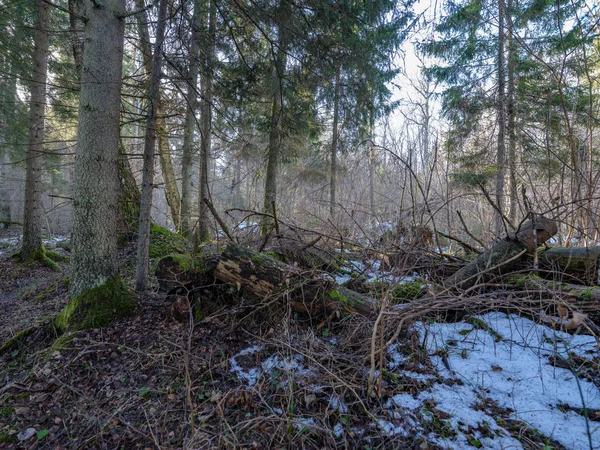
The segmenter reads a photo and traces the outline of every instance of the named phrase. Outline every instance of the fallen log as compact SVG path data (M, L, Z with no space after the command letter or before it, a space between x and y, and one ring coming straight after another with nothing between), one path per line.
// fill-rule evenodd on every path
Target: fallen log
M585 248L552 248L543 252L540 256L540 267L563 278L565 273L575 279L575 280L588 285L599 284L600 270L600 247L589 247Z
M372 299L338 285L331 276L314 270L308 270L286 264L272 257L253 251L234 243L229 243L222 253L214 272L215 277L221 281L244 289L260 297L270 298L278 296L283 296L289 298L295 311L308 314L312 317L342 313L372 317L375 313L375 307Z
M443 281L443 286L448 289L455 289L464 290L491 277L508 273L517 265L527 253L532 253L538 245L542 244L557 232L557 226L555 222L539 215L535 221L535 226L530 220L524 223L516 233L511 233L506 239L496 243L493 247L482 253L469 263L460 269L454 274Z
M515 275L508 278L509 282L512 281L517 288L525 292L538 293L542 293L541 296L546 297L550 296L556 300L572 306L588 316L595 324L600 324L600 286L587 286L554 281L543 279L536 275L522 276Z

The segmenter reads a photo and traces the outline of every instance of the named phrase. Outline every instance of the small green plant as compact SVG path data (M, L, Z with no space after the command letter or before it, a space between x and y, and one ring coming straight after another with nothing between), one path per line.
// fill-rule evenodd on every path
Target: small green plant
M150 388L146 386L144 386L139 389L139 394L141 397L145 397L149 394L150 390Z
M395 287L392 292L392 297L395 303L404 303L408 301L414 300L421 297L424 292L424 285L419 279L414 281L400 284Z
M40 441L44 440L48 435L50 430L44 429L37 432L37 440Z

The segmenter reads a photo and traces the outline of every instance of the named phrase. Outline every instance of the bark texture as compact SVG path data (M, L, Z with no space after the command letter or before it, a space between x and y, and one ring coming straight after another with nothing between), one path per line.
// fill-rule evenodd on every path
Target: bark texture
M117 230L119 212L119 151L121 86L124 30L125 0L107 0L103 3L86 1L87 20L85 31L85 42L77 140L78 147L75 159L75 178L74 195L70 294L72 298L87 290L104 284L116 278L118 274Z
M136 290L145 290L148 282L149 251L152 197L154 185L154 170L157 118L157 106L159 99L159 90L162 59L162 47L164 38L165 22L167 6L166 0L161 0L159 4L159 10L156 40L152 64L152 73L148 97L148 115L146 128L141 196L136 273Z
M37 0L37 8L36 27L34 37L33 71L32 75L29 120L29 135L26 168L25 202L24 209L23 242L21 253L21 259L26 260L42 247L42 211L43 207L41 197L42 163L44 132L45 113L49 39L48 31L49 11L49 5L41 0Z
M279 161L283 138L282 129L284 111L283 96L283 83L287 58L287 48L290 40L288 23L290 19L292 4L290 0L280 0L278 15L278 36L277 49L273 63L271 79L272 98L269 131L269 140L267 154L267 163L265 183L265 193L263 211L268 214L273 214L273 206L277 201L277 180ZM269 233L272 225L272 219L268 216L262 216L261 231L264 235Z
M194 225L193 221L194 203L197 193L197 186L194 186L194 170L197 154L194 150L194 132L196 125L197 87L199 68L199 43L200 15L201 7L200 0L195 0L192 22L192 29L190 49L190 60L188 68L187 87L187 92L186 96L187 104L184 128L184 137L182 151L182 175L181 192L180 223L182 234L189 237L193 234Z
M587 248L553 248L543 252L540 258L540 267L551 271L556 275L555 278L559 278L567 280L575 280L588 285L599 284L600 270L600 247L589 247Z
M201 129L200 170L199 179L200 183L199 204L198 235L199 241L203 242L210 239L208 210L207 205L210 201L209 186L209 170L212 142L212 121L213 83L216 22L216 6L214 0L208 0L209 9L208 14L208 23L205 46L205 50L202 51L203 69L201 75L202 94L201 109Z
M444 280L443 285L447 288L466 289L490 277L508 273L516 266L524 255L517 257L521 252L532 253L537 247L545 242L557 232L557 226L554 221L540 216L536 219L535 224L528 220L518 232L497 243L490 249L482 253L468 264L449 277Z

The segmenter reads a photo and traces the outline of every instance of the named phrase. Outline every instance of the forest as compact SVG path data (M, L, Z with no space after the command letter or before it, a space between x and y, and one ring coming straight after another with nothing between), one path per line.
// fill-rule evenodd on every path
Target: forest
M0 449L328 449L600 449L600 4L591 0L0 0Z

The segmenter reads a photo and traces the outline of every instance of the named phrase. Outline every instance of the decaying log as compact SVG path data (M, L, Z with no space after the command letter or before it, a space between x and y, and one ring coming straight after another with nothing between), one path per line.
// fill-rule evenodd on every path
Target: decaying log
M519 277L517 287L525 291L538 292L545 292L544 297L550 295L558 301L574 307L578 310L587 315L595 324L600 324L600 287L596 286L586 286L548 280L535 276Z
M589 247L587 248L552 248L543 252L540 258L540 267L553 272L554 272L563 279L565 274L570 276L587 285L599 284L600 270L600 247Z
M538 245L542 244L557 232L557 226L555 222L539 215L535 221L535 229L531 221L526 221L517 233L512 233L504 240L497 243L491 248L482 253L443 282L444 287L451 289L466 289L493 276L501 275L511 271L527 253L532 253Z
M339 312L362 315L368 317L373 316L375 312L373 300L367 297L339 286L332 277L314 270L308 270L285 264L272 257L250 250L234 243L229 243L220 257L214 273L216 278L224 282L232 284L244 289L260 297L284 296L290 299L294 310L314 316Z
M170 293L178 291L190 290L195 287L199 287L214 283L214 270L217 264L219 256L219 249L217 246L207 245L198 250L195 254L176 254L167 256L161 259L157 265L156 274L160 290L164 292Z

